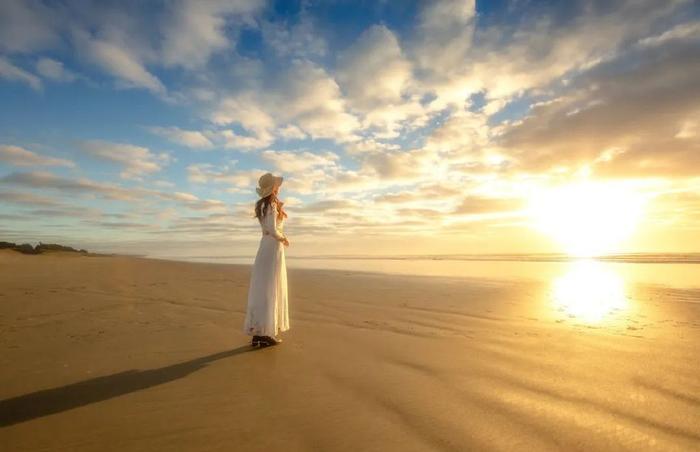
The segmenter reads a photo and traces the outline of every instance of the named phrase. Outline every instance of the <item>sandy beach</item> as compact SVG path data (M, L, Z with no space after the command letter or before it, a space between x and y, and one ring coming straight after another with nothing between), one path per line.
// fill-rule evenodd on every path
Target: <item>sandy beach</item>
M0 449L8 451L65 450L369 451L488 450L644 450L683 451L700 449L700 305L695 291L674 298L653 287L635 292L633 307L605 325L584 324L551 308L540 284L471 279L400 276L333 270L289 269L291 329L280 346L253 350L242 330L250 267L122 257L94 257L57 253L31 257L8 251L0 253Z

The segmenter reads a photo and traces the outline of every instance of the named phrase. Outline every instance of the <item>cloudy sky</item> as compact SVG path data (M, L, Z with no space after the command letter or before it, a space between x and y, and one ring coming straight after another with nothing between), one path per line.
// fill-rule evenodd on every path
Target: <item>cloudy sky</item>
M58 242L96 250L152 253L159 255L251 255L257 246L259 227L251 216L257 178L267 170L284 175L283 194L290 216L287 227L295 254L561 252L556 240L534 226L531 201L566 184L589 183L612 193L624 190L643 202L643 214L618 251L700 251L700 9L696 0L562 1L509 0L379 1L341 0L276 1L266 0L62 1L0 0L0 240Z

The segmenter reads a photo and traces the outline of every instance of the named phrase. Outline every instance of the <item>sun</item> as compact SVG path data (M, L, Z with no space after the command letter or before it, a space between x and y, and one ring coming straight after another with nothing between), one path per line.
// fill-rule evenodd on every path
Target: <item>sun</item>
M624 242L630 238L641 220L645 202L643 195L630 187L618 184L588 181L584 181L553 188L537 190L530 198L528 210L533 226L546 234L560 245L567 254L578 257L592 257L616 252Z

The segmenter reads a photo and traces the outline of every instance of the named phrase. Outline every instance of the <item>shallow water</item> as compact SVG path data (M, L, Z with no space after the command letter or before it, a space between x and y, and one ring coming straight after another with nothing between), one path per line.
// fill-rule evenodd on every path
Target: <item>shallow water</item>
M588 268L595 267L595 271L587 273L598 275L605 273L622 279L626 285L656 285L682 289L693 288L700 288L700 265L694 261L681 261L677 259L668 259L661 262L640 261L626 262L603 260L550 260L516 259L498 260L491 256L487 259L479 258L429 258L421 257L379 258L341 257L328 258L322 257L298 257L288 256L287 265L289 269L300 268L343 270L405 275L412 275L446 277L458 277L495 280L551 282L573 271L581 272L580 268L585 264ZM206 262L251 265L255 257L231 256L223 257L186 257L177 259L193 262Z
M653 256L630 261L627 257L602 260L561 258L557 256L542 257L518 256L491 256L459 257L392 257L388 258L366 257L312 257L308 258L288 256L287 265L289 269L324 269L410 276L462 278L478 283L533 283L537 289L532 311L563 321L573 320L581 324L594 325L615 325L623 323L640 310L639 299L653 299L664 302L683 302L700 303L700 265L693 260L677 259L664 254L663 259ZM251 257L190 257L186 261L224 263L250 265L255 258Z

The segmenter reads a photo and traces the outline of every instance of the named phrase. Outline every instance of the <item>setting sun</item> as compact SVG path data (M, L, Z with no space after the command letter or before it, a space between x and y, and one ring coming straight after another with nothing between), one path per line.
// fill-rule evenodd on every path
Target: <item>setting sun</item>
M530 198L529 213L535 228L545 233L560 245L565 252L573 256L595 256L617 251L623 242L630 238L641 219L645 202L642 195L626 187L609 184L589 182L582 182L559 187L543 190Z

